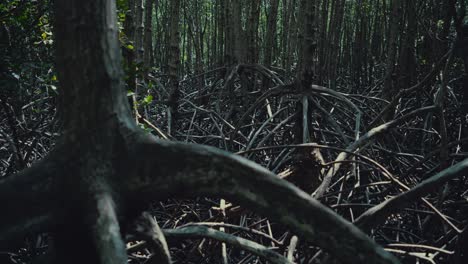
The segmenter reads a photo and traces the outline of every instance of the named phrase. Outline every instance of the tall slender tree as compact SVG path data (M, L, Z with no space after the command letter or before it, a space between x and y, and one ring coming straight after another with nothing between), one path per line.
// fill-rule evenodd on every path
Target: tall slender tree
M264 65L268 67L272 65L273 53L275 49L276 44L277 26L277 18L278 14L279 0L271 0L270 5L268 11L267 18L265 47L264 60ZM289 18L284 18L287 19Z
M392 95L395 91L395 66L396 62L398 37L399 28L401 17L401 4L400 0L391 0L391 10L389 32L387 43L388 46L387 51L386 72L385 76L383 92L383 97L386 99L391 99Z
M153 30L152 31L153 23L152 24L154 6L158 6L158 1L160 0L146 0L145 5L144 30L144 43L143 47L144 51L144 57L143 59L145 71L146 71L152 66L153 54L152 55L153 49L153 44L152 40Z
M180 18L180 0L174 0L170 2L170 35L169 44L170 50L169 57L168 70L170 81L170 90L171 88L170 96L168 104L168 133L172 134L175 127L176 121L178 117L177 113L178 109L178 102L180 97L179 82L180 56L180 46L179 48L180 40L179 24Z

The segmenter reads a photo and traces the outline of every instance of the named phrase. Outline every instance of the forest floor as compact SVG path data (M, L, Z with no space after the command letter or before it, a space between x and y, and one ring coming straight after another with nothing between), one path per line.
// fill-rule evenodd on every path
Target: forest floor
M321 202L352 222L369 209L416 186L423 181L467 157L468 153L460 151L468 140L464 135L463 109L456 88L448 90L446 107L442 114L429 106L433 105L427 85L416 85L403 93L390 111L383 111L391 102L381 99L378 79L375 84L356 94L345 78L341 78L334 89L315 85L309 90L302 91L295 88L294 77L280 69L269 70L259 65L238 65L234 67L223 67L195 76L187 76L180 82L182 94L173 135L167 133L168 119L166 105L169 95L166 76L153 73L139 83L138 95L129 94L129 100L133 100L135 118L143 129L161 138L210 145L241 155L258 163L318 198ZM232 245L229 238L241 238L260 244L298 263L323 263L329 257L314 246L299 240L285 228L226 200L201 197L194 200L171 200L155 202L148 210L156 219L165 232L190 227L199 227L200 238L168 240L174 263L265 263L265 260L250 252L245 244ZM423 260L428 263L447 263L463 257L456 250L464 245L464 227L468 218L468 178L464 176L449 179L420 199L416 199L400 207L385 220L372 226L370 234L378 243L408 263ZM0 135L0 176L6 176L28 166L45 155L51 148L59 134L60 126L55 111L54 95L52 89L50 93L31 93L22 98L14 98L15 104L2 100ZM51 240L47 233L29 236L21 248L0 254L10 259L12 263L29 263L46 252ZM151 252L144 243L128 236L129 263L149 263ZM218 230L230 235L227 239L218 233L207 237L205 230ZM322 188L325 177L330 180L323 193L317 197L317 190ZM454 79L450 85L457 88L460 80ZM441 118L445 119L445 127L440 126Z

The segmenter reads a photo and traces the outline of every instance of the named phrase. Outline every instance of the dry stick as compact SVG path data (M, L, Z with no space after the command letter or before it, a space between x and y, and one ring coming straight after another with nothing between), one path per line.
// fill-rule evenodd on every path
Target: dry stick
M150 263L167 264L171 264L171 259L169 249L165 238L157 222L148 212L145 212L137 219L135 227L135 231L137 235L148 242L145 244L149 244L154 251L154 255L150 259ZM138 247L141 244L137 244Z
M331 117L330 113L322 107L321 106L318 101L317 102L314 98L310 98L314 106L323 114L325 118L335 130L342 138L345 143L346 144L350 144L349 140L344 133L342 129L338 124L335 119Z
M439 124L439 128L441 140L440 162L439 169L445 169L448 165L449 154L448 151L448 143L447 126L445 117L444 112L444 102L446 98L447 90L447 72L450 64L451 64L453 56L453 48L452 48L441 75L442 82L436 94L436 99L435 97L434 103L437 108L437 113ZM439 198L436 206L440 206L447 195L448 189L448 185L444 185L446 186L439 193ZM431 216L427 216L424 221L425 226L432 218Z
M258 144L257 147L259 147L263 145L271 136L273 136L276 131L282 127L294 117L297 115L295 114L292 115L285 119L274 127L270 132L270 133L265 136Z
M348 151L341 148L323 145L318 145L314 143L307 143L309 144L289 145L275 146L263 147L246 151L237 152L236 154L241 154L271 149L280 148L325 148L333 150L341 151L353 156L358 157L366 161L380 169L382 174L396 184L405 191L409 190L410 188L391 174L387 169L376 161L366 156L356 153L352 151ZM431 209L445 222L456 232L460 232L460 230L443 214L425 198L422 198L422 201ZM433 156L436 152L432 153ZM462 140L456 142L462 142ZM336 162L331 162L332 164Z
M267 218L266 222L267 224L267 228L269 236L273 237L273 234L270 222ZM274 246L274 244L275 243L271 242L271 245Z
M197 114L197 110L196 108L191 119L189 127L187 130L187 135L185 141L186 142L188 142L189 138L194 122L194 120Z
M220 67L218 67L196 75L191 76L191 77L180 81L181 84L192 80L200 77L206 75L213 73L217 71L225 70L227 68L224 66ZM154 77L153 79L155 79Z
M434 110L436 108L433 106L429 106L418 109L410 113L399 118L373 128L370 130L360 138L346 148L346 152L341 152L334 161L340 161L344 160L348 157L348 153L356 151L359 148L364 147L364 145L368 143L376 136L381 134L398 125L419 114L429 112ZM341 163L336 163L333 167L329 169L322 182L320 186L316 190L313 195L317 199L323 196L327 190L331 183L332 178L337 172L341 166Z
M155 125L148 120L143 117L137 111L136 114L137 118L142 120L143 122L144 123L150 127L154 130L155 130L158 135L164 139L168 140L172 140L174 138L169 138L169 136L167 135L160 129Z
M259 135L265 127L267 125L274 120L274 118L285 110L289 108L288 107L284 107L280 109L264 122L257 130L254 134L249 141L247 146L246 149L247 150L251 149L252 146Z
M459 239L459 234L455 234L457 235L452 236L452 238L450 239L445 243L444 244L440 249L444 249L448 247L448 246L454 242L454 240ZM434 259L436 257L441 253L444 253L442 252L438 251L434 253L433 254ZM465 227L463 231L465 231L466 227ZM458 251L457 253L459 254Z
M460 233L461 233L461 230L456 227L449 219L425 198L420 199L432 210L440 217L442 221L446 222L455 232ZM394 180L395 184L396 182L400 187L406 191L410 190L410 188L400 181L393 178L388 178ZM386 174L383 175L387 176Z
M255 242L229 234L219 231L203 226L188 226L175 229L164 229L163 232L165 236L169 239L201 238L209 238L214 239L223 243L238 247L244 250L261 257L273 263L280 264L294 264L283 256L264 246Z
M227 137L225 135L222 128L219 124L214 118L212 114L209 114L210 118L213 122L214 126L218 131L220 136L222 137L224 145L224 149L228 150L228 146L226 140Z
M362 114L361 110L353 103L348 99L346 98L346 94L341 93L325 87L317 85L312 85L310 90L317 92L326 93L338 98L347 104L352 108L355 110L356 119L355 122L355 140L358 140L359 138Z
M398 209L408 204L425 195L429 192L439 187L444 183L454 178L462 175L468 172L468 159L466 159L448 168L425 180L413 188L386 201L378 205L371 208L362 214L355 222L359 226L364 229L369 229L370 227L383 222L386 218L389 215Z
M200 111L208 114L212 114L216 116L218 118L226 125L230 128L234 130L236 129L235 127L222 117L221 116L220 114L215 111L205 109L201 107L197 106L192 102L188 100L185 99L181 100L189 104L197 110L201 110ZM248 140L247 137L240 132L239 131L239 135L241 135L246 140Z
M6 101L4 102L0 97L0 105L1 103L3 109L6 114L7 123L9 126L12 133L12 138L9 137L7 133L2 133L6 136L5 137L9 142L12 149L21 168L25 168L26 166L25 161L23 157L20 142L18 136L17 130L15 126L15 123L12 116L15 114L13 109Z
M423 164L432 157L436 154L440 152L445 146L440 145L439 148L436 149L430 152L420 160L415 163L404 173L409 174L410 174L414 172L417 168ZM450 148L457 145L468 141L468 138L464 138L459 140L451 142L447 144L447 148Z
M16 144L15 144L13 139L6 133L0 128L0 135L2 135L8 143L10 148L11 148L11 152L14 153L15 156L18 162L19 163L21 164L23 159L21 154L18 149Z
M294 235L291 238L290 243L288 249L287 255L287 259L292 262L294 261L294 252L297 246L298 242L298 237Z
M425 198L420 199L432 210L433 210L436 215L440 217L442 221L446 222L455 232L459 233L463 232L458 228L441 212ZM395 183L400 186L400 188L406 191L410 190L410 188L402 182L396 178L385 168L379 164L375 164L382 170L384 176L391 180Z
M273 116L271 105L268 99L265 100L266 103L266 107L269 118L272 118Z
M309 108L308 97L306 96L302 96L301 100L302 106L302 143L309 143L310 137L308 123L309 125L308 118L308 114Z
M427 249L435 251L446 254L454 254L454 251L449 251L442 248L439 248L431 246L426 245L410 244L406 244L394 243L392 244L388 244L385 246L389 247L393 247L412 248L416 248Z
M420 259L424 260L432 264L436 264L433 259L432 257L427 256L428 254L424 252L410 252L402 250L386 248L386 249L388 252L397 253L406 256L411 256ZM419 263L418 261L417 263Z
M333 192L330 192L324 195L323 198L330 196L336 195L337 194L351 191L355 191L359 189L366 189L370 187L378 186L383 185L388 185L393 183L395 183L390 180L386 181L380 181L367 184L364 184L357 187L352 187L348 188ZM361 161L359 161L361 163L369 166L377 170L379 169L375 167L368 163ZM351 162L359 162L357 161L359 160L354 160ZM370 203L370 201L367 202Z
M440 87L436 95L436 98L434 104L438 107L437 111L439 118L439 126L441 138L441 144L442 148L440 153L442 164L441 168L445 168L448 158L448 150L447 143L448 145L447 127L444 112L444 102L446 98L447 88L447 73L448 69L453 57L453 48L450 50L450 54L445 65L442 75L442 82Z
M227 249L226 243L221 243L221 252L222 260L224 264L228 264ZM220 208L224 219L226 218L226 214L225 210L226 208L226 203L225 199L221 199L220 202ZM224 227L221 227L220 230L221 233L224 233ZM222 223L224 223L223 221Z
M271 160L271 164L270 162L267 167L270 168L272 168L272 172L279 174L277 172L281 166L291 159L290 155L295 152L293 150L285 148L277 155L276 154L276 158Z
M258 235L269 240L273 243L279 245L283 245L283 242L279 241L270 235L255 229L247 227L225 223L215 222L197 222L195 223L190 223L182 226L180 227L193 226L200 226L223 227L230 228L239 231L249 232L253 234Z
M245 120L252 111L258 107L258 105L271 96L281 94L289 94L295 88L295 84L290 84L286 85L280 85L272 88L267 91L263 94L248 108L237 122L234 131L231 132L232 135L236 135ZM235 137L231 136L231 141L233 141Z

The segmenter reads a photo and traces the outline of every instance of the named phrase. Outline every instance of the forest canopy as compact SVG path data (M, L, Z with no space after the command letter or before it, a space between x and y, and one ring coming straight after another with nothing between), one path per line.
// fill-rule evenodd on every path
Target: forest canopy
M0 2L0 215L0 263L9 263L133 263L468 263L468 33L467 0L72 0L9 0Z

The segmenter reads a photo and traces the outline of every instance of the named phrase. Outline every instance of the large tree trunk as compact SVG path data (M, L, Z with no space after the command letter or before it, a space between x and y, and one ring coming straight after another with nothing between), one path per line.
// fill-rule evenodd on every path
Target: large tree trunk
M296 77L296 86L299 91L306 91L310 89L315 77L315 66L314 59L316 51L317 42L316 35L316 30L314 20L317 1L301 0L300 5L300 11L298 21L301 26L298 38L299 42L299 50L298 54L299 58L298 67L298 71ZM311 159L310 150L299 150L294 159L295 165L293 169L293 174L288 178L293 182L308 192L312 192L318 185L319 165L317 160ZM312 123L309 118L311 112L309 108L309 99L305 92L300 101L296 102L296 111L297 113L294 127L295 139L295 144L308 143L312 141L309 125Z
M242 26L242 5L241 0L231 0L231 9L232 13L227 13L230 18L230 23L232 23L233 33L233 38L232 40L234 45L233 47L234 63L244 63L246 59L246 49L245 32Z
M33 231L52 230L56 240L57 263L126 264L127 260L121 226L126 226L141 208L135 206L170 197L222 196L272 218L346 263L399 263L396 259L377 245L356 227L297 188L250 161L214 148L159 140L139 129L132 118L126 99L119 47L115 0L55 0L55 36L58 77L60 81L60 108L63 118L63 133L54 150L43 160L16 175L0 179L0 201L9 201L2 204L2 211L9 212L0 218L0 248Z
M115 194L114 183L119 177L112 162L119 159L123 159L125 155L121 146L128 136L135 133L135 124L132 119L123 88L121 63L117 33L115 7L115 1L89 1L56 1L55 9L56 19L55 27L57 67L61 88L60 100L64 132L58 145L65 154L73 156L60 165L68 172L53 178L52 187L57 194L55 216L58 220L55 228L58 262L65 263L126 263L125 246L120 234L117 208L118 198ZM80 247L80 254L74 253Z
M246 31L247 35L247 52L248 50L247 58L247 62L252 63L258 63L259 52L258 39L258 34L259 20L261 1L259 0L250 0L250 9L249 20L246 26L247 27Z

